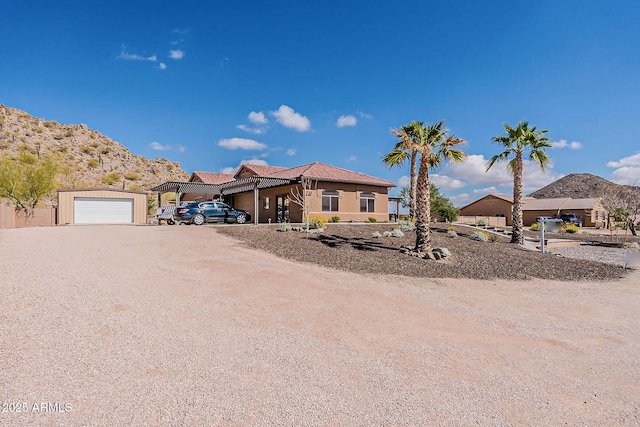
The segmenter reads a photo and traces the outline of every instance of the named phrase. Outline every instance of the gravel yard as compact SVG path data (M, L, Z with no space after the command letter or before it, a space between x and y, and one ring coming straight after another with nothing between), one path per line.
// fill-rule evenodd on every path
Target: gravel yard
M583 261L565 269L571 279L575 265L595 270L572 282L565 276L543 281L527 266L515 274L489 265L525 260L528 266L541 259L503 245L448 238L434 232L455 254L446 262L426 262L420 275L400 276L380 260L395 256L396 241L377 239L369 243L366 227L361 238L343 231L314 241L299 233L277 233L268 227L237 226L64 226L58 227L0 230L0 425L275 425L539 425L640 425L640 314L638 310L640 275L636 270L624 274L610 265ZM296 256L272 252L287 245L308 245L314 263L301 263ZM543 261L546 268L560 276L559 257L548 255ZM407 275L415 266L411 257L394 260ZM261 237L241 242L226 235L241 236L250 230ZM475 279L466 263L473 263L483 280ZM477 257L462 253L468 243ZM488 254L499 258L482 261ZM292 253L306 253L307 246Z
M526 280L532 278L556 280L607 280L623 277L626 273L622 268L623 250L605 250L599 247L589 248L577 248L569 252L562 247L547 254L528 251L509 243L509 237L500 237L496 243L473 241L469 237L475 229L460 226L456 227L459 237L451 238L446 235L447 227L441 224L433 226L432 245L448 248L454 256L444 261L430 262L418 259L399 253L400 246L414 246L416 236L412 231L401 238L371 238L374 231L382 232L393 228L393 224L360 224L356 225L330 224L323 234L311 234L295 232L278 232L278 225L251 227L224 227L217 229L222 233L243 241L246 246L263 250L287 259L316 264L332 268L360 273L387 274L435 278L454 278ZM569 259L559 257L553 253L565 254Z

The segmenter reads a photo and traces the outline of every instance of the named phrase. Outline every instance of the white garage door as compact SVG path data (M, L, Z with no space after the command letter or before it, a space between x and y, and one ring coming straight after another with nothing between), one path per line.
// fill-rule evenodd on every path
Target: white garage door
M133 199L116 199L94 198L74 198L74 224L112 224L133 223Z

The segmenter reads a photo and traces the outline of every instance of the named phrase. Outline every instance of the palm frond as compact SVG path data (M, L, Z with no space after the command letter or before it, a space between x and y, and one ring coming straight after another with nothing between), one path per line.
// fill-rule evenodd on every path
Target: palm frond
M402 149L394 148L393 150L383 156L382 162L390 168L394 167L401 167L410 157L410 153Z

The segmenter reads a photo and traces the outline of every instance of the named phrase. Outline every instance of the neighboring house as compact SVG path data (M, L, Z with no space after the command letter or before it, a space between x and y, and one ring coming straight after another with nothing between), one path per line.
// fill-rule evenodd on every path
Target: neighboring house
M582 218L583 226L590 227L606 227L606 212L599 198L584 198L580 199L564 198L556 198L538 199L531 197L523 197L523 223L527 226L533 224L538 216L560 217L561 214L573 213ZM489 194L461 208L460 216L474 216L505 217L508 226L512 226L512 208L513 200L512 196L497 194Z
M180 192L180 188L207 188L207 194L201 194L190 190L184 194L179 194L178 200L222 199L236 208L249 212L257 223L288 221L295 222L303 222L302 207L292 201L295 194L302 193L302 180L311 181L312 189L307 196L310 215L320 215L328 219L335 216L339 217L341 221L366 221L370 218L374 218L378 221L388 221L388 189L396 186L393 182L318 162L309 164L291 168L246 164L241 166L234 175L205 172L194 172L189 182L199 185L180 183L165 183L151 190L160 192L173 191Z

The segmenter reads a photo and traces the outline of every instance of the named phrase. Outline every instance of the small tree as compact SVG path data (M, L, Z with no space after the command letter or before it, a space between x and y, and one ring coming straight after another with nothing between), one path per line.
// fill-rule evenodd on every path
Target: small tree
M306 224L306 231L309 232L310 210L310 198L313 194L313 190L317 189L317 181L310 178L302 177L300 182L301 186L297 186L291 189L291 201L300 206L303 214L303 219ZM302 192L300 191L300 187L302 188Z
M18 157L17 161L6 156L0 160L0 198L5 198L10 200L14 204L16 208L35 208L39 201L46 195L52 192L57 186L56 179L57 167L54 161L49 157L38 159L32 155L27 153L23 153Z

